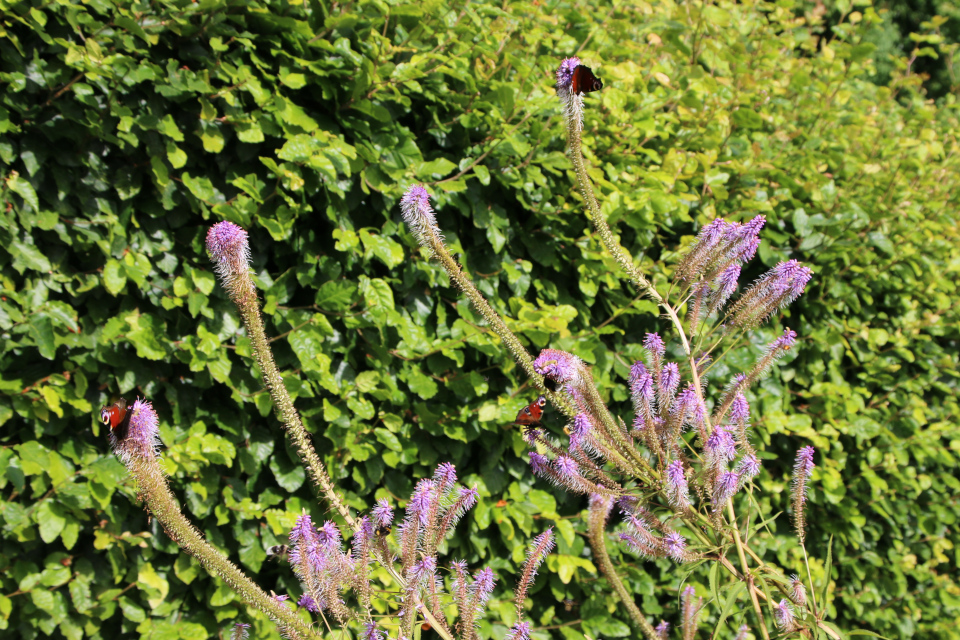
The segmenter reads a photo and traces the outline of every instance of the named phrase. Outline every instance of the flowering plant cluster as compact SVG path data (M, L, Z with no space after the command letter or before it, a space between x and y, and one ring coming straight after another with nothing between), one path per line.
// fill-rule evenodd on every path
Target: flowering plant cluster
M668 558L677 563L714 562L742 585L755 617L737 633L770 638L763 601L777 628L786 633L820 631L838 638L813 597L813 579L807 562L806 581L767 564L739 530L736 498L751 491L762 464L750 438L751 411L747 393L797 341L797 333L786 328L749 369L734 375L716 398L708 396L707 377L725 350L799 297L813 276L810 269L792 260L775 265L736 296L742 267L757 254L764 216L739 223L718 219L704 225L673 273L673 284L665 294L656 289L619 244L601 214L580 147L585 96L571 84L580 60L570 57L557 70L557 88L568 133L569 153L589 216L599 237L633 284L661 308L680 344L671 345L658 333L648 333L642 341L646 357L632 365L628 382L634 412L627 421L611 412L587 365L573 353L547 347L534 358L475 286L447 248L425 186L409 186L400 202L403 219L421 247L444 267L451 280L472 301L537 388L566 416L565 437L557 437L537 422L524 428L533 473L568 491L589 496L587 529L594 558L635 624L649 640L669 637L670 622L650 623L617 574L606 545L618 542L642 558ZM139 494L172 538L250 603L270 616L287 637L319 637L320 623L354 629L365 640L414 637L419 621L428 622L443 638L474 638L497 579L488 567L470 573L464 560L451 562L446 583L440 573L438 553L446 536L478 499L477 490L460 486L453 465L440 464L432 478L417 482L400 523L394 523L394 510L385 499L359 518L350 511L315 450L280 376L265 334L249 265L250 251L246 232L232 222L219 222L208 231L207 247L221 282L240 312L257 362L280 419L316 487L339 518L317 525L310 514L299 515L289 537L289 562L303 589L295 603L316 617L309 622L289 608L288 595L268 595L209 544L183 516L159 466L156 413L148 401L134 403L127 433L111 438L116 452L138 482ZM524 618L524 601L538 568L554 546L550 528L532 540L515 594L516 621L506 637L511 640L529 639L532 628ZM805 559L804 504L814 461L813 447L804 447L797 453L791 503L794 525ZM674 623L685 639L694 637L705 602L690 585L682 591L681 619ZM396 587L395 615L385 622L375 605L375 567L384 568ZM451 602L457 608L455 623L444 614ZM238 624L233 636L245 637L248 625ZM612 535L607 530L614 512L618 520ZM735 549L738 565L726 557Z

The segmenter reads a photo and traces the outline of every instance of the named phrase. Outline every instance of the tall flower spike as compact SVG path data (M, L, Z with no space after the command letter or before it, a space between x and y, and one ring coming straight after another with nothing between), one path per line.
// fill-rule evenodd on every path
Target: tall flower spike
M230 636L231 640L247 640L249 637L249 629L252 625L245 623L236 623Z
M667 467L666 477L667 481L666 486L667 494L671 505L678 510L684 510L690 507L690 503L688 483L685 474L682 461L676 460Z
M734 472L725 472L720 474L714 486L713 499L713 509L714 513L718 513L727 502L736 492L741 484L739 475Z
M208 232L206 240L206 247L214 264L214 268L227 292L238 306L249 302L255 290L250 275L250 251L247 232L232 222L223 221L213 225Z
M703 597L697 597L695 590L692 586L687 586L682 593L682 636L684 640L691 640L695 637L699 615L702 609L703 601Z
M756 327L778 310L784 308L801 295L812 276L812 271L795 260L779 263L751 285L730 309L731 323L745 330Z
M546 531L534 538L528 547L527 557L520 580L515 591L515 599L516 611L518 619L522 619L523 611L523 604L530 585L537 574L537 569L550 553L554 547L555 541L552 527L548 527Z
M807 495L807 484L815 465L813 460L814 449L811 445L799 449L796 459L793 476L792 496L794 524L799 540L803 545L805 538L805 518L804 507Z
M131 413L127 433L121 438L111 429L109 435L110 444L118 458L126 465L139 461L156 462L161 443L159 437L159 419L150 402L138 398L127 411Z
M433 209L430 204L430 196L423 185L416 184L409 187L400 200L402 216L406 224L421 246L427 247L433 251L431 240L434 233L437 238L441 237L436 221Z

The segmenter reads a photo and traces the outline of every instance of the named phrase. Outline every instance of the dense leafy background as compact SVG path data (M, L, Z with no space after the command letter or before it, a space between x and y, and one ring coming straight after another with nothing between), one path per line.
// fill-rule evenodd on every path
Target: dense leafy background
M584 551L580 502L531 477L519 434L503 426L535 395L480 321L401 227L396 200L407 183L424 180L436 195L440 223L460 260L533 351L551 344L588 359L614 405L626 412L625 377L643 331L666 329L649 304L635 299L593 237L572 186L550 74L560 58L578 52L606 82L602 93L589 95L584 137L606 213L643 267L663 285L679 250L700 224L716 216L768 216L759 263L794 257L813 265L816 283L783 321L804 338L796 353L752 398L767 457L758 495L772 514L782 509L793 451L812 442L820 451L810 509L814 577L822 582L828 538L834 536L830 614L842 628L866 627L889 636L955 637L960 608L957 519L958 226L958 120L952 94L933 104L907 61L873 44L890 20L865 3L623 3L483 3L170 1L166 2L10 2L0 15L0 159L3 169L0 239L0 525L0 625L13 635L199 637L249 616L240 602L175 548L140 507L120 465L109 455L95 410L116 396L148 396L161 414L166 465L192 520L268 589L299 594L290 571L264 557L303 507L323 516L273 417L235 311L216 284L201 244L208 224L226 218L249 228L269 332L291 391L352 506L365 509L377 496L399 500L440 461L452 460L483 498L449 543L451 555L494 567L508 586L530 536L555 523L561 542L532 598L535 625L585 621L548 632L571 639L629 634ZM646 613L675 620L680 574L674 566L622 557L619 564ZM770 558L799 571L798 550L785 521L756 539ZM712 379L718 386L748 361L755 348L736 351ZM502 634L511 614L501 601L484 633ZM689 578L707 596L704 574Z

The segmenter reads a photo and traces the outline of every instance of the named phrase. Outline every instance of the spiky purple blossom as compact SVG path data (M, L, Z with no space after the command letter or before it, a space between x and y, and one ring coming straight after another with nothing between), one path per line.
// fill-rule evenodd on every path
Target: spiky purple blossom
M684 509L690 506L688 482L685 476L683 464L681 460L676 460L669 464L666 471L667 487L668 497L671 505L678 509Z
M669 635L670 625L671 624L667 622L662 620L655 628L657 634L661 640L667 640Z
M671 531L664 536L663 541L664 549L669 557L673 559L677 562L683 562L687 559L686 548L686 539L678 533Z
M561 350L551 349L543 349L534 362L534 368L537 373L558 383L572 382L575 386L581 380L582 363L579 358Z
M377 501L376 506L371 510L371 514L378 527L388 527L392 524L394 517L394 511L386 498L382 498Z
M733 460L736 454L736 443L732 435L723 426L716 426L708 438L706 444L706 450L713 460L727 462Z
M791 603L786 599L781 599L780 603L774 606L774 616L777 627L785 631L789 631L793 629L794 623L794 612Z
M139 398L126 410L131 414L126 434L119 438L112 428L109 433L110 444L118 458L125 464L129 464L135 459L150 461L157 461L161 444L159 437L159 418L151 402Z
M426 526L429 522L431 512L437 499L436 483L431 480L419 480L409 502L407 508L407 517L416 516L421 526Z
M722 507L736 492L740 485L740 476L735 472L724 472L719 475L714 486L713 499L713 507L715 512L719 512Z
M799 449L795 462L793 475L792 498L794 525L799 539L802 545L805 538L805 511L804 507L807 497L807 484L815 465L813 460L814 449L811 445Z
M812 277L812 271L795 260L779 263L779 264L763 275L749 287L731 309L731 323L744 329L749 329L758 325L779 309L788 305L803 293L805 287Z
M579 481L580 477L579 468L575 460L568 456L561 455L556 458L555 463L555 467L562 476L574 482Z
M536 475L543 475L550 466L550 462L549 458L534 451L531 451L529 455L531 468Z
M247 623L236 623L231 634L231 640L246 640L249 636L249 629L251 625Z
M530 640L530 623L523 621L517 623L508 633L505 637L505 640Z
M374 621L369 621L364 624L364 628L360 636L360 640L387 640L387 634L379 629Z
M741 266L735 263L723 270L713 283L709 306L709 313L714 312L721 308L736 290L741 270Z
M761 463L755 455L751 454L743 455L737 466L736 471L739 474L741 486L745 483L748 482L758 475L761 469Z
M574 69L582 63L578 57L571 57L563 60L558 67L556 74L557 86L558 90L569 90L571 83Z
M654 369L660 368L659 359L662 358L665 353L665 346L664 342L658 333L647 333L644 338L643 345L650 355L654 362Z
M225 288L235 300L250 287L249 276L250 251L247 232L236 224L228 221L223 221L213 225L209 230L206 239L206 246L214 265L215 270Z
M798 605L803 607L806 603L806 590L805 586L797 574L793 574L791 577L791 599Z
M431 231L436 231L437 227L434 212L430 204L430 196L423 185L416 184L409 186L400 201L402 216L409 228L420 244L426 246L429 242L429 235Z
M658 401L663 407L668 407L673 399L679 386L680 378L679 369L677 363L670 362L663 366L660 373L660 379L658 393Z
M298 601L298 606L306 608L309 611L313 613L319 613L320 609L315 600L310 594L304 593Z
M730 420L735 424L745 424L749 419L749 404L745 397L742 393L738 393L733 400L730 406Z

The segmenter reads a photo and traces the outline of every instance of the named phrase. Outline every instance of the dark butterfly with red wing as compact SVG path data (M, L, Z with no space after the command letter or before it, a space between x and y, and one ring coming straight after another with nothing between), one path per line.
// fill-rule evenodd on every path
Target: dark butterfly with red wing
M132 412L128 410L125 398L120 398L117 402L109 406L102 407L100 414L101 420L104 424L110 426L115 438L119 441L124 440L127 435Z
M541 394L536 401L525 407L518 413L514 424L520 425L526 428L530 428L542 426L540 420L543 413L543 409L546 404L546 397Z
M574 95L591 92L598 91L603 88L603 82L599 78L595 76L591 68L581 64L574 68L571 79L571 91Z

